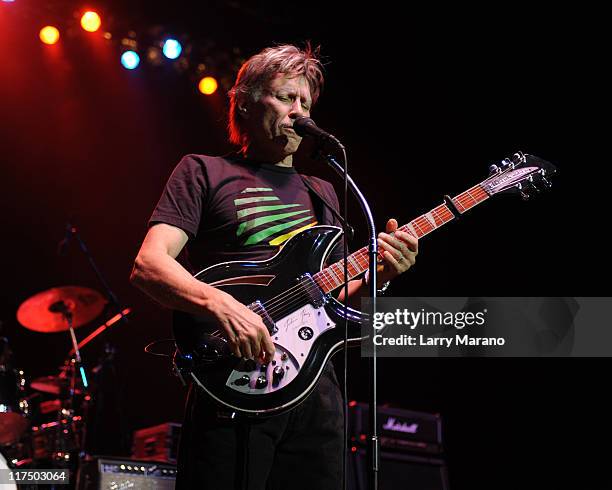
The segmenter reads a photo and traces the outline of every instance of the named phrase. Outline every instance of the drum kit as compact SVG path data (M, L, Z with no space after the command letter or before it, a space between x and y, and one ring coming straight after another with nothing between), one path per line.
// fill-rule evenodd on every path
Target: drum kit
M32 331L43 333L69 332L72 347L64 363L55 374L37 378L28 383L23 371L13 366L11 349L6 337L0 337L0 467L19 469L44 468L69 468L74 470L85 453L86 421L88 408L92 402L92 394L80 352L81 348L130 312L128 307L107 321L78 344L75 333L76 329L93 321L102 313L107 302L101 294L92 289L74 286L52 288L34 295L21 304L17 312L17 319L22 326Z

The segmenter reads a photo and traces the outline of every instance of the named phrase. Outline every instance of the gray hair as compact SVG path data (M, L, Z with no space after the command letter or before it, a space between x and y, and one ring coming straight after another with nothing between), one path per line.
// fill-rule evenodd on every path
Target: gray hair
M304 76L309 86L313 104L317 101L324 83L322 65L319 59L319 48L312 50L308 43L303 50L293 45L283 45L267 48L253 56L244 63L239 71L234 85L228 94L230 99L228 128L230 142L243 146L247 143L247 137L239 113L238 106L249 96L253 101L257 101L261 95L264 86L279 73L294 76Z

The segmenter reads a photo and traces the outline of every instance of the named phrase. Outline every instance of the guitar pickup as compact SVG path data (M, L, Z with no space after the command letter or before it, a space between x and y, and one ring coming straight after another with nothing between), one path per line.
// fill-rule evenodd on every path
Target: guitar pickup
M278 330L271 316L267 312L262 303L258 300L248 305L248 308L259 315L261 317L269 332L271 336L272 335L276 334Z
M309 273L301 275L298 281L302 289L308 297L310 303L316 308L323 306L326 302L326 297L320 288L313 279Z

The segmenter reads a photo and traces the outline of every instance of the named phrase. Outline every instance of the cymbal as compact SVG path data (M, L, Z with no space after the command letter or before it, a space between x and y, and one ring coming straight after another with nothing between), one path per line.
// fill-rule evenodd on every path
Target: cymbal
M69 388L70 382L70 378L60 376L48 376L40 377L35 379L30 383L30 387L35 390L45 393L51 394L58 395Z
M69 329L65 314L71 314L74 328L80 327L96 318L104 308L106 301L101 294L92 289L75 286L67 286L48 289L31 297L21 304L17 312L17 319L22 326L31 330L48 333L64 331Z

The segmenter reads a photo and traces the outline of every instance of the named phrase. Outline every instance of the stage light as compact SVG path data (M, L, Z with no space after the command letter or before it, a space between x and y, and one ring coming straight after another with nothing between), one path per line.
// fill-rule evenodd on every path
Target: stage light
M130 70L134 69L138 66L140 62L140 58L138 54L133 51L127 51L122 54L121 59L121 63L126 69Z
M163 49L163 53L167 58L171 59L175 59L179 57L182 51L182 46L177 40L173 39L169 39L164 42Z
M209 76L201 79L198 86L200 93L207 95L211 95L215 93L218 87L218 84L215 78Z
M146 54L147 61L154 66L160 66L163 62L163 56L161 50L156 46L152 47L149 47Z
M51 45L55 44L59 41L60 34L58 29L52 26L46 26L40 30L39 36L42 42L46 44Z
M84 30L88 32L95 32L99 29L101 25L101 21L100 17L96 12L92 11L86 11L81 18L81 25Z

